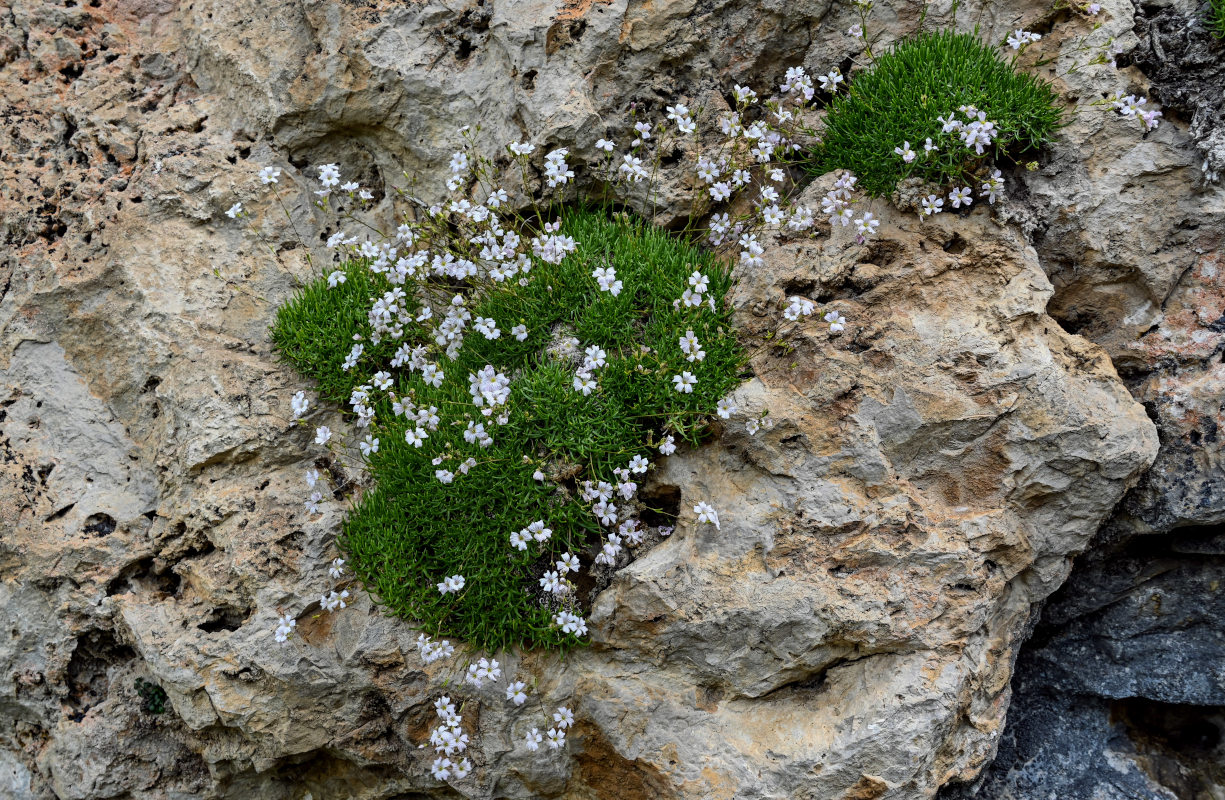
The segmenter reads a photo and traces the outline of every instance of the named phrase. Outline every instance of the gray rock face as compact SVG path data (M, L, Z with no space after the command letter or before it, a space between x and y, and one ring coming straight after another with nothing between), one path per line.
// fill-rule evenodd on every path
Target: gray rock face
M1146 138L1103 112L1076 116L1040 172L1010 175L1017 203L926 221L883 207L880 240L865 247L840 231L769 242L764 267L743 274L732 298L756 375L736 395L745 412L770 411L777 424L754 437L732 421L706 447L668 459L650 487L682 513L702 499L720 507L722 530L682 523L670 538L621 570L594 603L592 645L563 661L540 653L500 653L504 671L532 681L537 706L516 707L453 680L463 661L422 665L407 624L381 616L362 592L342 614L319 613L344 496L316 520L302 517L302 471L313 465L349 481L341 463L319 459L286 410L300 380L278 365L265 333L274 309L327 253L313 237L324 223L311 204L314 165L336 161L384 201L406 168L435 189L460 125L481 123L477 144L494 157L512 139L569 146L580 166L628 107L702 98L714 108L735 82L764 88L797 62L822 72L859 53L853 8L834 3L614 2L409 4L111 2L68 8L26 0L0 14L0 84L5 88L0 167L0 538L0 668L0 787L27 798L494 798L929 798L950 782L970 783L996 752L1009 703L1012 666L1033 616L1128 489L1158 457L1129 517L1153 528L1158 517L1209 525L1220 453L1206 433L1219 376L1211 307L1221 280L1213 255L1225 199L1215 187L1192 187L1191 137L1173 118ZM1081 722L1114 739L1099 713L1143 680L1184 704L1217 688L1178 680L1175 671L1198 661L1139 662L1086 621L1048 651L1062 687L1094 696ZM1059 22L1044 39L1063 87L1079 97L1144 82L1138 70L1072 69L1083 41L1134 43L1129 4L1110 0L1096 31L1086 21ZM429 777L426 741L443 684L465 707L475 774L451 787ZM973 20L989 38L1052 21L1046 4L958 3L958 24ZM522 735L564 702L578 717L565 754L545 759L521 748ZM836 338L812 319L780 330L783 298L799 290L830 302L854 322ZM1149 608L1104 565L1101 592L1067 606L1069 621ZM882 7L879 47L919 26L920 6ZM1121 642L1165 635L1161 620L1119 613ZM254 187L259 166L281 166L284 207ZM255 242L222 212L241 199L265 238ZM1163 442L1106 355L1128 369L1136 396L1159 411ZM1159 574L1179 596L1209 578L1178 568ZM136 688L137 677L162 686L170 708L155 714ZM278 616L297 616L297 637L284 648L271 641ZM1062 330L1046 306L1065 324L1081 313L1098 344ZM1100 659L1080 685L1067 653ZM950 4L932 4L927 24L949 23ZM683 183L664 185L666 219ZM1136 363L1177 365L1140 375ZM342 425L323 409L310 422Z
M1156 461L1079 559L1068 581L1047 603L1031 640L1018 661L1009 720L996 760L975 785L952 788L941 796L1022 799L1056 796L1072 800L1124 797L1163 798L1213 798L1225 791L1221 742L1225 731L1225 635L1221 589L1225 582L1222 542L1225 528L1225 478L1219 433L1225 414L1225 370L1221 363L1225 288L1221 271L1222 209L1204 182L1204 170L1219 169L1224 45L1205 33L1199 3L1144 3L1135 18L1138 46L1126 56L1164 105L1167 118L1189 120L1188 137L1169 149L1159 145L1147 152L1149 185L1170 182L1159 212L1125 216L1144 237L1141 249L1126 246L1123 225L1104 221L1106 238L1090 246L1070 234L1070 218L1051 215L1052 227L1036 241L1039 256L1057 288L1050 310L1065 325L1106 346L1128 385L1158 426L1162 444ZM1127 190L1117 184L1119 162L1138 156L1138 149L1123 153L1101 167L1102 183L1081 198L1089 206L1130 206Z

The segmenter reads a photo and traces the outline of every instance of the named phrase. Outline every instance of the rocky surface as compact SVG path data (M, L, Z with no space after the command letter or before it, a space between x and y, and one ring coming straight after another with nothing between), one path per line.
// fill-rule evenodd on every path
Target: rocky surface
M1225 469L1219 430L1225 419L1225 282L1220 255L1225 227L1219 193L1209 180L1222 162L1222 94L1225 45L1204 32L1199 3L1171 2L1140 5L1133 19L1136 47L1122 47L1135 90L1147 84L1173 125L1162 125L1165 141L1151 134L1134 147L1120 146L1086 172L1097 180L1077 189L1075 211L1093 220L1087 225L1057 213L1044 216L1033 237L1039 256L1057 288L1048 310L1065 326L1105 346L1129 388L1157 425L1162 445L1153 467L1127 496L1043 612L1032 641L1018 662L1009 722L995 764L976 783L948 790L946 797L1022 800L1053 795L1070 800L1129 798L1216 798L1225 792L1222 759L1225 633L1220 621L1225 525ZM1029 183L1044 198L1057 198L1062 177L1037 178Z
M766 267L742 276L734 298L756 376L737 395L743 410L769 409L777 424L752 438L734 421L707 447L670 458L650 489L680 509L709 498L721 508L721 531L683 524L671 538L622 570L594 604L593 645L561 661L541 654L502 654L505 671L534 677L543 704L570 703L578 718L564 757L530 756L517 742L542 709L509 707L497 693L467 691L474 775L450 788L429 777L425 742L436 696L455 664L421 665L409 626L380 616L365 597L335 616L318 613L344 496L318 521L303 517L301 471L316 461L308 437L286 418L298 378L277 364L266 334L273 309L324 254L307 232L324 226L310 204L310 166L335 161L384 198L405 168L435 187L459 125L481 123L477 141L491 153L515 138L568 145L581 163L599 132L617 129L629 101L654 109L679 97L724 97L734 82L766 87L793 63L823 71L856 55L851 8L832 3L605 2L418 4L91 1L87 4L14 2L0 10L0 85L5 86L0 167L0 475L0 787L17 797L100 798L711 797L928 798L950 783L969 788L1000 747L1000 770L1047 744L1035 735L1064 704L1063 731L1142 786L1170 785L1181 753L1212 753L1207 733L1221 685L1188 677L1220 652L1219 628L1211 625L1220 544L1211 529L1165 537L1173 527L1220 525L1221 278L1216 262L1225 197L1200 171L1207 134L1173 112L1148 136L1103 109L1081 109L1037 172L1015 171L1011 204L923 223L883 206L880 242L861 247L840 232L769 245ZM1098 30L1040 4L959 3L957 21L997 38L1017 26L1044 31L1050 71L1073 99L1147 88L1141 68L1080 67L1082 42L1136 46L1132 6L1112 0ZM1017 724L1003 735L1014 661L1040 607L1121 500L1084 570L1094 591L1059 593L1020 672ZM782 297L798 291L834 304L854 323L833 339L815 321L780 329ZM883 44L918 25L919 6L877 9ZM1023 782L989 773L981 797L1031 797ZM255 188L261 165L281 166L284 206ZM153 715L135 689L137 677L162 686L171 708ZM222 214L239 199L265 237L257 241ZM286 647L271 642L277 616L296 613L299 635ZM1173 730L1192 717L1204 735L1190 745ZM933 4L927 24L947 22L950 4ZM1137 566L1120 574L1120 551Z

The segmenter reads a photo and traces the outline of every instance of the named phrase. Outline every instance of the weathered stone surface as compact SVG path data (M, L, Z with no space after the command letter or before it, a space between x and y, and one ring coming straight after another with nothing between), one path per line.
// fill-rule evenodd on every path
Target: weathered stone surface
M382 197L407 168L435 187L459 125L481 123L478 141L492 155L511 139L569 146L580 164L633 100L653 109L678 98L718 100L737 81L763 88L796 62L824 72L857 52L852 8L830 3L590 2L348 5L310 2L103 2L83 8L14 1L0 18L0 76L5 106L0 214L7 246L0 262L0 565L0 631L17 631L0 648L0 784L30 797L456 797L429 774L424 742L448 664L420 665L408 626L380 616L363 595L340 615L318 614L342 503L314 522L301 517L301 473L314 459L305 434L285 418L298 379L277 365L265 335L272 311L303 275L322 220L311 206L312 166L334 160ZM988 209L924 223L884 208L881 241L863 248L839 232L815 242L773 242L765 268L744 274L734 296L756 375L736 396L743 410L770 409L776 425L752 438L734 421L706 448L669 459L655 483L683 509L708 499L722 512L721 531L686 525L622 572L595 603L592 646L561 661L538 654L502 655L505 671L535 676L542 704L570 703L579 717L564 758L532 757L517 743L542 715L474 692L466 709L477 772L455 788L467 797L929 797L948 781L968 781L993 756L1009 702L1011 666L1035 610L1157 450L1152 426L1099 348L1059 328L1076 317L1122 368L1211 354L1212 259L1186 269L1219 238L1220 190L1194 187L1191 139L1174 118L1146 138L1097 110L1076 119L1039 173L1012 176L1019 199L994 222ZM1155 374L1152 392L1188 445L1162 451L1172 477L1136 490L1171 500L1155 514L1203 520L1201 497L1216 498L1212 458L1190 445L1213 411L1214 366ZM1133 44L1129 4L1111 1L1101 30L1060 20L1045 40L1066 72L1081 35ZM814 320L775 340L784 295L800 291L831 302L853 321L847 335L830 338ZM989 37L1054 21L1043 4L961 4L957 20L978 22ZM1141 73L1097 68L1059 78L1080 98L1144 82ZM884 44L918 25L919 5L877 9ZM164 686L173 708L161 717L140 712L136 676ZM263 163L281 166L285 210L254 185ZM259 243L222 216L239 199L266 237ZM276 616L298 614L298 638L285 648L271 642ZM947 22L948 4L933 4L928 23Z
M1071 800L1123 797L1213 797L1225 784L1219 768L1225 632L1221 625L1220 588L1225 578L1219 543L1225 490L1219 427L1225 420L1225 373L1221 369L1225 292L1219 254L1223 232L1221 193L1204 171L1220 169L1223 44L1203 31L1200 4L1176 1L1142 4L1134 17L1136 39L1120 38L1131 81L1120 91L1145 93L1162 102L1166 120L1158 131L1131 145L1111 142L1074 124L1053 152L1095 180L1075 180L1075 169L1029 182L1049 208L1035 213L1050 226L1035 235L1035 247L1057 290L1049 310L1062 324L1106 346L1130 389L1157 425L1162 442L1157 460L1078 562L1069 580L1046 606L1031 643L1018 662L1009 721L997 759L975 792L956 789L947 797L1026 798L1054 795ZM1070 196L1058 195L1072 176ZM1081 80L1085 97L1093 89Z

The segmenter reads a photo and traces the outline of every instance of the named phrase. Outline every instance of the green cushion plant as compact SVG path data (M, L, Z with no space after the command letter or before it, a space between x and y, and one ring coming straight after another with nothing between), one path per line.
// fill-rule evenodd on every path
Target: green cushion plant
M903 178L917 177L942 185L982 178L985 165L1007 154L1018 155L1045 146L1062 123L1057 94L1049 83L1016 70L1015 60L1005 59L997 49L980 41L976 34L943 31L922 33L899 42L851 79L848 92L835 96L828 107L820 143L811 152L810 169L819 175L839 168L851 170L859 179L860 186L873 196L887 196ZM971 107L982 112L995 129L994 140L979 153L960 139L956 131L944 131L946 121L959 112L963 121L970 121L962 109ZM908 143L917 156L907 163L895 150ZM927 153L923 145L929 137L937 149Z
M372 300L392 288L385 275L372 273L365 258L341 265L347 280L330 288L324 276L307 285L279 310L271 335L283 358L317 382L322 397L340 405L376 370L388 370L395 384L390 392L371 393L375 416L369 432L381 445L366 458L373 482L347 514L340 541L355 575L390 612L417 622L428 634L453 636L490 651L511 645L562 646L577 640L554 625L553 614L564 606L538 586L540 576L565 554L598 551L605 530L578 494L583 480L618 482L613 472L637 456L652 458L665 434L697 442L721 399L737 386L744 361L724 299L730 285L730 271L714 257L653 226L626 216L573 207L561 211L562 233L575 239L578 248L556 264L534 258L529 281L494 284L469 297L470 314L497 320L502 333L494 340L470 333L455 359L436 358L445 375L438 387L426 382L422 372L388 366L399 344L428 344L425 327L407 327L402 340L370 344L367 316ZM509 400L492 416L483 416L470 391L470 377L488 366L509 378ZM435 407L442 421L419 448L405 440L414 423L393 411L392 395L422 408ZM593 373L598 385L589 395L575 389L575 372L584 355L565 352L570 338L605 350L607 363ZM552 531L552 537L519 551L508 536L541 519ZM692 308L678 302L696 271L710 280L703 304ZM592 271L612 266L625 287L616 295L599 289ZM691 330L706 353L702 360L688 361L677 342ZM485 425L494 441L488 447L464 438L469 422ZM343 368L356 334L368 342L356 366ZM687 371L697 377L691 393L678 392L672 377ZM466 578L462 591L441 593L438 584L456 573ZM522 342L510 330L520 324L527 329ZM452 474L451 483L438 479L440 468Z

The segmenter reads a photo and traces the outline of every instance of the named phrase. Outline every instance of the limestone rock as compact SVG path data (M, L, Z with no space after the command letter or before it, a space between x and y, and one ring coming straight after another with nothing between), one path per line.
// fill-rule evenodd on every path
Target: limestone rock
M668 540L625 568L595 602L593 644L562 661L539 653L501 655L506 674L535 675L541 708L570 704L578 718L564 757L531 756L519 742L541 709L516 709L494 693L465 691L476 773L452 789L429 777L425 742L449 664L421 665L410 626L381 616L364 595L338 615L319 613L344 493L315 521L301 515L302 470L317 463L307 435L286 418L299 379L277 364L265 332L275 306L322 260L313 167L335 161L384 199L408 169L432 189L464 123L492 158L512 139L570 147L578 164L595 162L594 138L614 132L630 101L652 110L679 99L716 106L736 82L764 89L795 62L822 72L859 53L845 4L720 2L324 3L105 0L69 7L16 0L0 19L0 85L5 86L0 168L0 454L0 617L4 624L0 785L24 797L240 798L545 797L929 797L952 780L970 781L994 754L1009 702L1011 667L1038 604L1057 588L1102 521L1158 452L1154 428L1099 347L1066 332L1045 311L1049 300L1066 325L1081 295L1119 321L1163 300L1212 226L1177 237L1149 263L1142 245L1221 203L1217 190L1189 190L1188 136L1172 119L1150 137L1079 122L1035 177L1013 176L1019 199L997 222L988 208L926 222L886 209L879 241L861 247L840 230L816 242L773 241L764 268L742 273L734 297L756 376L735 397L745 414L768 410L776 424L753 437L734 419L709 446L668 459L650 489L687 519ZM1048 19L1047 4L964 3L956 20L976 19L988 37ZM796 292L833 304L852 324L833 338L817 319L784 324L780 308ZM917 28L919 6L881 7L882 45ZM1111 0L1100 36L1131 43L1130 5ZM160 684L171 706L162 716L143 711L135 678ZM1087 24L1047 36L1066 70ZM283 168L280 203L256 187L255 172L268 162ZM1205 367L1201 386L1179 407L1207 416L1215 374ZM701 499L720 508L721 530L693 527L688 510ZM242 200L265 239L254 240L222 212ZM271 642L277 616L296 614L299 635L285 648ZM1134 339L1095 336L1121 365ZM1177 210L1148 221L1155 197ZM353 479L337 461L323 462L343 485ZM1197 489L1169 510L1185 520ZM928 24L948 22L951 8L933 6ZM1152 309L1125 329L1148 330ZM680 183L664 192L672 215ZM309 421L339 425L325 410Z

